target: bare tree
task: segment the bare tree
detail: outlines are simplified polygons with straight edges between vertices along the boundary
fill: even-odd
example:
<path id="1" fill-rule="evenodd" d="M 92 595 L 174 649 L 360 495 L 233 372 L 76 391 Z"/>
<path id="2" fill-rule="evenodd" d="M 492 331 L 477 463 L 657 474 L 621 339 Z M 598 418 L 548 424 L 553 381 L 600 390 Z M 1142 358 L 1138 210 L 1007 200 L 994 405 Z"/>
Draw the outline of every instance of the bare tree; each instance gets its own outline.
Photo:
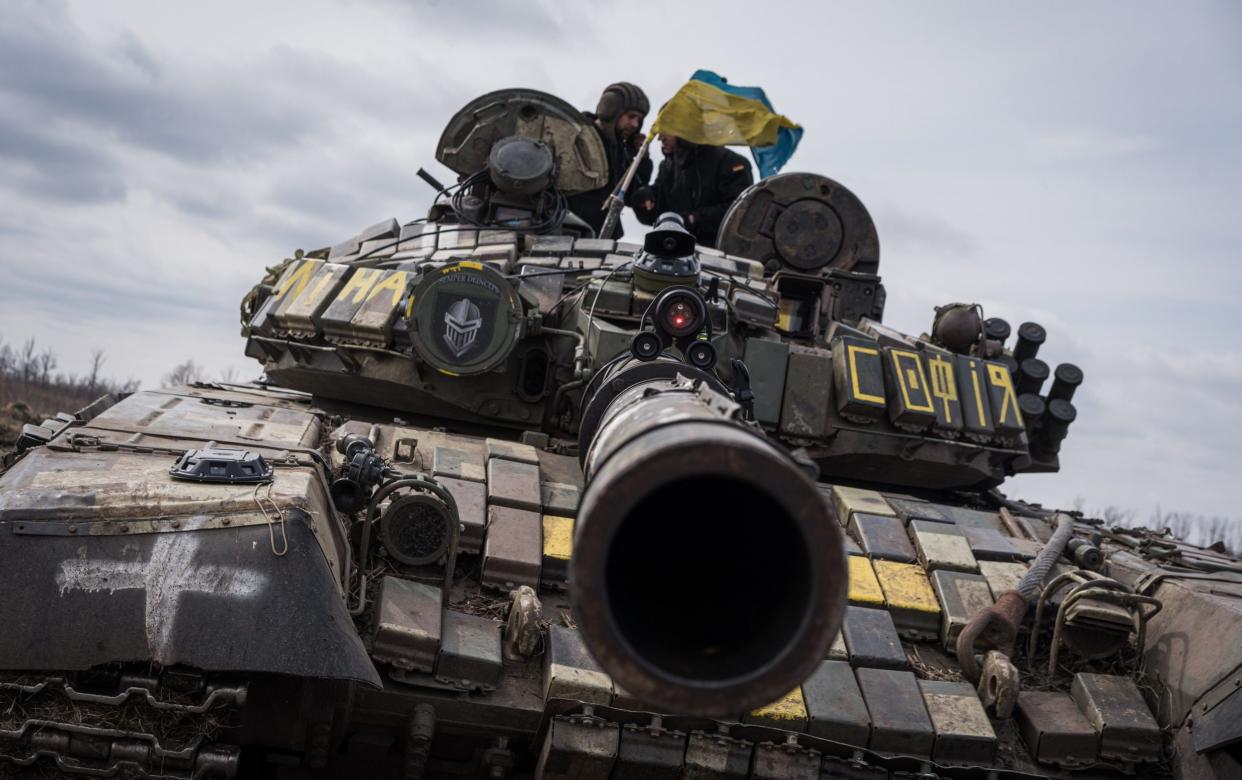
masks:
<path id="1" fill-rule="evenodd" d="M 164 376 L 162 381 L 164 385 L 182 385 L 202 381 L 204 377 L 204 372 L 203 368 L 191 359 L 179 364 L 169 373 Z"/>
<path id="2" fill-rule="evenodd" d="M 34 381 L 37 376 L 37 355 L 35 342 L 33 338 L 29 338 L 22 347 L 17 360 L 18 365 L 17 368 L 23 382 L 29 382 Z"/>
<path id="3" fill-rule="evenodd" d="M 16 354 L 9 345 L 0 340 L 0 375 L 7 375 L 13 372 L 16 359 Z"/>
<path id="4" fill-rule="evenodd" d="M 48 385 L 51 380 L 51 372 L 57 365 L 57 360 L 54 353 L 49 349 L 45 349 L 37 356 L 37 375 L 41 384 Z"/>
<path id="5" fill-rule="evenodd" d="M 232 383 L 236 381 L 237 375 L 237 371 L 234 366 L 230 365 L 220 372 L 218 381 L 225 383 Z"/>
<path id="6" fill-rule="evenodd" d="M 101 348 L 94 348 L 91 353 L 91 361 L 89 373 L 86 382 L 88 392 L 95 393 L 99 385 L 101 369 L 105 361 L 104 352 Z"/>

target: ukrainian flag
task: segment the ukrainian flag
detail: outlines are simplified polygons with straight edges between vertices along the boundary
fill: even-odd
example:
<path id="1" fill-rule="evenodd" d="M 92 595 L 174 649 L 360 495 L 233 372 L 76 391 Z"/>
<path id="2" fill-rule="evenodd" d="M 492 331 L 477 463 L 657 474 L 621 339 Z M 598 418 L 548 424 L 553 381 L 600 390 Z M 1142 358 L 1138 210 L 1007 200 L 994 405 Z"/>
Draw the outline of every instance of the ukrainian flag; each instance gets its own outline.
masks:
<path id="1" fill-rule="evenodd" d="M 716 73 L 699 69 L 661 110 L 652 126 L 652 133 L 667 133 L 694 143 L 717 146 L 742 145 L 750 147 L 762 178 L 777 173 L 793 154 L 804 130 L 785 116 L 777 114 L 761 88 L 733 86 Z"/>

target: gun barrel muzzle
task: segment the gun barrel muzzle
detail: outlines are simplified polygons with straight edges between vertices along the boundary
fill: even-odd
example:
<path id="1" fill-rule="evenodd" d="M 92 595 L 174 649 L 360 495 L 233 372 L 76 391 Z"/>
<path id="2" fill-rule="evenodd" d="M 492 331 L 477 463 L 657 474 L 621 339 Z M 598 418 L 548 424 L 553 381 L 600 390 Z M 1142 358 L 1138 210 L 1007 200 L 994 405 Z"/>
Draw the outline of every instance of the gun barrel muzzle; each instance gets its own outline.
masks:
<path id="1" fill-rule="evenodd" d="M 843 616 L 847 584 L 842 535 L 828 501 L 788 454 L 736 417 L 736 405 L 726 396 L 680 377 L 639 383 L 619 394 L 609 405 L 584 459 L 587 482 L 577 521 L 570 575 L 575 617 L 594 657 L 628 694 L 660 711 L 704 715 L 738 714 L 774 701 L 799 685 L 823 659 Z"/>

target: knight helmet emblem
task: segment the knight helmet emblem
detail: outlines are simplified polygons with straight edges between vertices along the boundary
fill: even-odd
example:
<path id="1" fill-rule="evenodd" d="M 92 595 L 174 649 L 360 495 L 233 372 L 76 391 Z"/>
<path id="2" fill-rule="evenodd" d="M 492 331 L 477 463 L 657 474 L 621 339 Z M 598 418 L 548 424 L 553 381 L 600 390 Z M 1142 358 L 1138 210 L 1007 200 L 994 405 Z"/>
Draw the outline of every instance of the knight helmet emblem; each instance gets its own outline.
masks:
<path id="1" fill-rule="evenodd" d="M 460 358 L 473 346 L 482 324 L 482 316 L 479 308 L 469 298 L 462 298 L 448 308 L 444 316 L 446 326 L 443 339 L 455 358 Z"/>

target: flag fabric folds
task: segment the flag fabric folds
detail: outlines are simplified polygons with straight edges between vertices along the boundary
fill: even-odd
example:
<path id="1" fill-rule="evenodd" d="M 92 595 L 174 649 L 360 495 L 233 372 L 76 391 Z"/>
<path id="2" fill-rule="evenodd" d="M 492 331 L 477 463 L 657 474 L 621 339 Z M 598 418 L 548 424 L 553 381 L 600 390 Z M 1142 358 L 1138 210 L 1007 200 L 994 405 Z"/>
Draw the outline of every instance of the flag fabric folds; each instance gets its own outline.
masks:
<path id="1" fill-rule="evenodd" d="M 691 78 L 662 108 L 652 126 L 652 133 L 667 133 L 694 143 L 717 146 L 736 145 L 749 146 L 762 178 L 777 173 L 793 154 L 803 133 L 802 128 L 783 115 L 777 114 L 761 88 L 733 86 L 713 71 L 697 70 Z"/>

